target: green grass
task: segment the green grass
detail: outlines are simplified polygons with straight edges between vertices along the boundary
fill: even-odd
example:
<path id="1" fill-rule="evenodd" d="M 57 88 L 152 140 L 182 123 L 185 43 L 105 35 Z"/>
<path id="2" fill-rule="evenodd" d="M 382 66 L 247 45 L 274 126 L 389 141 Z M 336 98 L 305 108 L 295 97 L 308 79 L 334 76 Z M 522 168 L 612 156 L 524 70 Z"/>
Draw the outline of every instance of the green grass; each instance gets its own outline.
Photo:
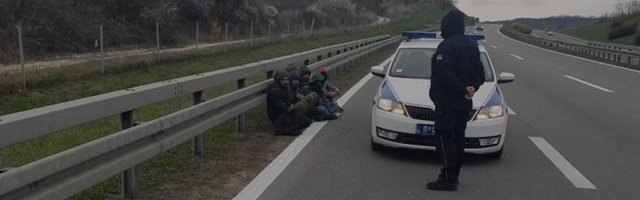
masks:
<path id="1" fill-rule="evenodd" d="M 608 37 L 608 36 L 610 29 L 611 24 L 608 22 L 601 22 L 590 25 L 578 27 L 576 28 L 571 29 L 561 32 L 575 37 L 577 37 L 586 40 L 590 40 L 604 42 L 609 42 Z"/>
<path id="2" fill-rule="evenodd" d="M 611 22 L 599 22 L 591 25 L 579 27 L 563 31 L 561 32 L 584 40 L 593 41 L 603 42 L 610 43 L 614 43 L 628 45 L 635 45 L 634 38 L 636 34 L 615 40 L 609 40 L 608 35 L 610 30 Z"/>
<path id="3" fill-rule="evenodd" d="M 164 61 L 158 65 L 148 65 L 149 58 L 136 58 L 133 65 L 129 60 L 121 65 L 117 63 L 110 67 L 107 75 L 96 75 L 94 65 L 40 71 L 29 75 L 33 79 L 42 79 L 41 85 L 22 93 L 0 96 L 0 115 L 22 111 L 113 91 L 199 73 L 217 70 L 293 53 L 382 34 L 397 34 L 402 31 L 425 29 L 427 24 L 436 24 L 444 13 L 438 10 L 428 9 L 400 22 L 396 22 L 377 28 L 350 34 L 345 34 L 302 40 L 283 41 L 279 43 L 260 45 L 252 49 L 247 48 L 231 50 L 226 52 L 181 59 L 177 57 Z M 113 133 L 119 131 L 119 122 L 117 116 L 112 116 L 18 144 L 3 149 L 0 153 L 5 165 L 9 167 L 17 167 Z M 161 182 L 160 175 L 167 174 L 184 169 L 194 158 L 190 152 L 190 144 L 186 143 L 141 165 L 141 188 L 148 188 Z M 136 110 L 137 121 L 151 120 L 187 107 L 191 104 L 190 95 L 173 99 L 146 106 Z M 103 198 L 107 194 L 118 194 L 118 178 L 112 178 L 80 195 L 76 199 L 90 199 Z M 215 146 L 234 136 L 233 123 L 229 122 L 215 128 L 206 133 L 206 146 Z M 205 90 L 207 100 L 226 93 L 235 89 L 234 82 Z M 265 112 L 263 106 L 250 111 L 248 115 L 253 119 L 263 119 L 258 124 L 262 127 L 269 127 L 264 121 Z M 249 79 L 247 85 L 266 79 L 264 74 Z M 15 80 L 14 76 L 2 75 L 0 79 L 0 84 L 4 80 Z"/>

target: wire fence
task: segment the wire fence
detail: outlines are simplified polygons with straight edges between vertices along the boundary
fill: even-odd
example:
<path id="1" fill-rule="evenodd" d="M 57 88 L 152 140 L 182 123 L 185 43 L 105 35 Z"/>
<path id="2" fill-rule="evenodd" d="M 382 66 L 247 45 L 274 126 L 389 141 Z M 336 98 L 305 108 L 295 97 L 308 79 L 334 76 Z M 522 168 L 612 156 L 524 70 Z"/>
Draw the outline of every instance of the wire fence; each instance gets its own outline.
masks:
<path id="1" fill-rule="evenodd" d="M 174 35 L 169 35 L 160 23 L 155 23 L 154 32 L 149 38 L 153 38 L 154 44 L 150 44 L 145 42 L 131 45 L 109 45 L 114 42 L 109 36 L 121 30 L 103 25 L 96 25 L 95 30 L 99 36 L 95 41 L 93 49 L 82 52 L 77 52 L 54 58 L 47 58 L 30 60 L 29 56 L 34 46 L 28 46 L 23 43 L 24 32 L 23 24 L 16 25 L 18 38 L 5 38 L 2 40 L 18 40 L 19 63 L 5 64 L 0 64 L 0 79 L 9 77 L 14 83 L 13 90 L 20 92 L 30 88 L 29 79 L 37 79 L 37 72 L 53 69 L 65 70 L 63 68 L 69 66 L 80 66 L 86 70 L 91 70 L 100 75 L 108 72 L 111 66 L 119 66 L 128 61 L 139 62 L 139 59 L 144 59 L 156 65 L 165 61 L 178 60 L 189 60 L 201 55 L 206 55 L 219 52 L 224 52 L 230 49 L 246 47 L 253 48 L 262 44 L 278 42 L 284 40 L 307 38 L 317 36 L 353 32 L 381 25 L 383 22 L 370 23 L 362 20 L 344 21 L 341 25 L 328 26 L 323 20 L 310 19 L 286 20 L 286 25 L 280 25 L 265 23 L 232 24 L 226 23 L 216 31 L 202 31 L 199 21 L 192 25 L 193 35 L 189 38 L 182 38 L 182 40 L 191 42 L 179 44 L 173 44 L 169 42 Z M 135 47 L 137 48 L 126 48 L 126 46 Z M 35 52 L 32 57 L 37 57 Z M 1 83 L 6 84 L 7 80 Z M 20 80 L 18 84 L 17 76 Z"/>

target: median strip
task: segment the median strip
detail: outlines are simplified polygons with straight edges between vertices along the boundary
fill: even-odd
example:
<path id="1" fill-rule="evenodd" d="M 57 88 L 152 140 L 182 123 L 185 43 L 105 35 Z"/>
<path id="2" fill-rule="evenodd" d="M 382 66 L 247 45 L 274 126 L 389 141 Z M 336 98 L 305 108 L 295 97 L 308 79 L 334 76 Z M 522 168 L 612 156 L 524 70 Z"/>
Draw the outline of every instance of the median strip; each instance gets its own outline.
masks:
<path id="1" fill-rule="evenodd" d="M 510 54 L 511 56 L 516 58 L 520 60 L 526 60 L 524 58 L 515 54 Z"/>
<path id="2" fill-rule="evenodd" d="M 614 93 L 614 91 L 608 89 L 594 84 L 588 82 L 568 75 L 564 75 L 564 77 L 586 85 L 602 91 L 609 93 Z"/>
<path id="3" fill-rule="evenodd" d="M 529 137 L 530 140 L 544 153 L 546 157 L 550 159 L 553 164 L 564 174 L 567 179 L 573 183 L 576 188 L 596 190 L 597 188 L 579 171 L 565 158 L 554 148 L 543 138 L 539 137 Z"/>

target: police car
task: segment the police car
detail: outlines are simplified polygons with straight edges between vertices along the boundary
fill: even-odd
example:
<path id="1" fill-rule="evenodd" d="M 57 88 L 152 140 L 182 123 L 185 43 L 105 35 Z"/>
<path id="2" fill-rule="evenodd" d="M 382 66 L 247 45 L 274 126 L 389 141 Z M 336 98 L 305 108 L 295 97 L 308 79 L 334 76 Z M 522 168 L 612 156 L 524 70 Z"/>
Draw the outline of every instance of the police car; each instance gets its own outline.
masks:
<path id="1" fill-rule="evenodd" d="M 430 85 L 431 65 L 431 58 L 442 39 L 436 38 L 437 33 L 417 32 L 405 32 L 406 41 L 402 42 L 390 62 L 385 66 L 375 66 L 371 68 L 371 74 L 384 78 L 374 99 L 374 104 L 372 109 L 371 144 L 373 150 L 380 150 L 387 147 L 430 150 L 435 150 L 436 139 L 434 129 L 435 107 L 428 94 Z M 498 84 L 513 82 L 516 75 L 509 73 L 502 73 L 497 78 L 491 60 L 485 48 L 479 44 L 481 54 L 480 58 L 484 67 L 486 82 L 482 85 L 473 98 L 473 112 L 468 114 L 472 117 L 466 126 L 465 153 L 484 154 L 497 159 L 502 155 L 508 119 L 508 108 Z M 467 37 L 478 42 L 484 40 L 484 35 L 467 35 Z"/>

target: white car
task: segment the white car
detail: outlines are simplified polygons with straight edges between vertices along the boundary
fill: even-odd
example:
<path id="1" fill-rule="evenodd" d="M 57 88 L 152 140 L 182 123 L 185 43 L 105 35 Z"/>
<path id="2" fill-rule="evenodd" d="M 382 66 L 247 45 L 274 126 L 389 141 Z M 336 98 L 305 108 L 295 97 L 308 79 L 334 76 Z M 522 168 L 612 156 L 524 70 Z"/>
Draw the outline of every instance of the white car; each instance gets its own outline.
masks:
<path id="1" fill-rule="evenodd" d="M 431 150 L 435 150 L 434 121 L 435 107 L 429 96 L 431 68 L 431 58 L 442 39 L 435 38 L 436 33 L 429 33 L 411 32 L 404 35 L 411 38 L 401 43 L 388 66 L 375 66 L 370 69 L 373 74 L 384 78 L 375 97 L 372 112 L 371 141 L 372 149 L 379 150 L 386 147 Z M 467 124 L 465 144 L 465 153 L 484 154 L 497 159 L 502 155 L 508 120 L 508 108 L 498 84 L 511 82 L 515 80 L 515 75 L 510 73 L 501 73 L 500 77 L 496 77 L 491 60 L 485 48 L 479 44 L 481 54 L 480 58 L 484 66 L 486 81 L 479 89 L 473 98 L 473 113 L 469 113 L 472 119 Z M 483 40 L 484 36 L 468 36 L 476 40 Z"/>

